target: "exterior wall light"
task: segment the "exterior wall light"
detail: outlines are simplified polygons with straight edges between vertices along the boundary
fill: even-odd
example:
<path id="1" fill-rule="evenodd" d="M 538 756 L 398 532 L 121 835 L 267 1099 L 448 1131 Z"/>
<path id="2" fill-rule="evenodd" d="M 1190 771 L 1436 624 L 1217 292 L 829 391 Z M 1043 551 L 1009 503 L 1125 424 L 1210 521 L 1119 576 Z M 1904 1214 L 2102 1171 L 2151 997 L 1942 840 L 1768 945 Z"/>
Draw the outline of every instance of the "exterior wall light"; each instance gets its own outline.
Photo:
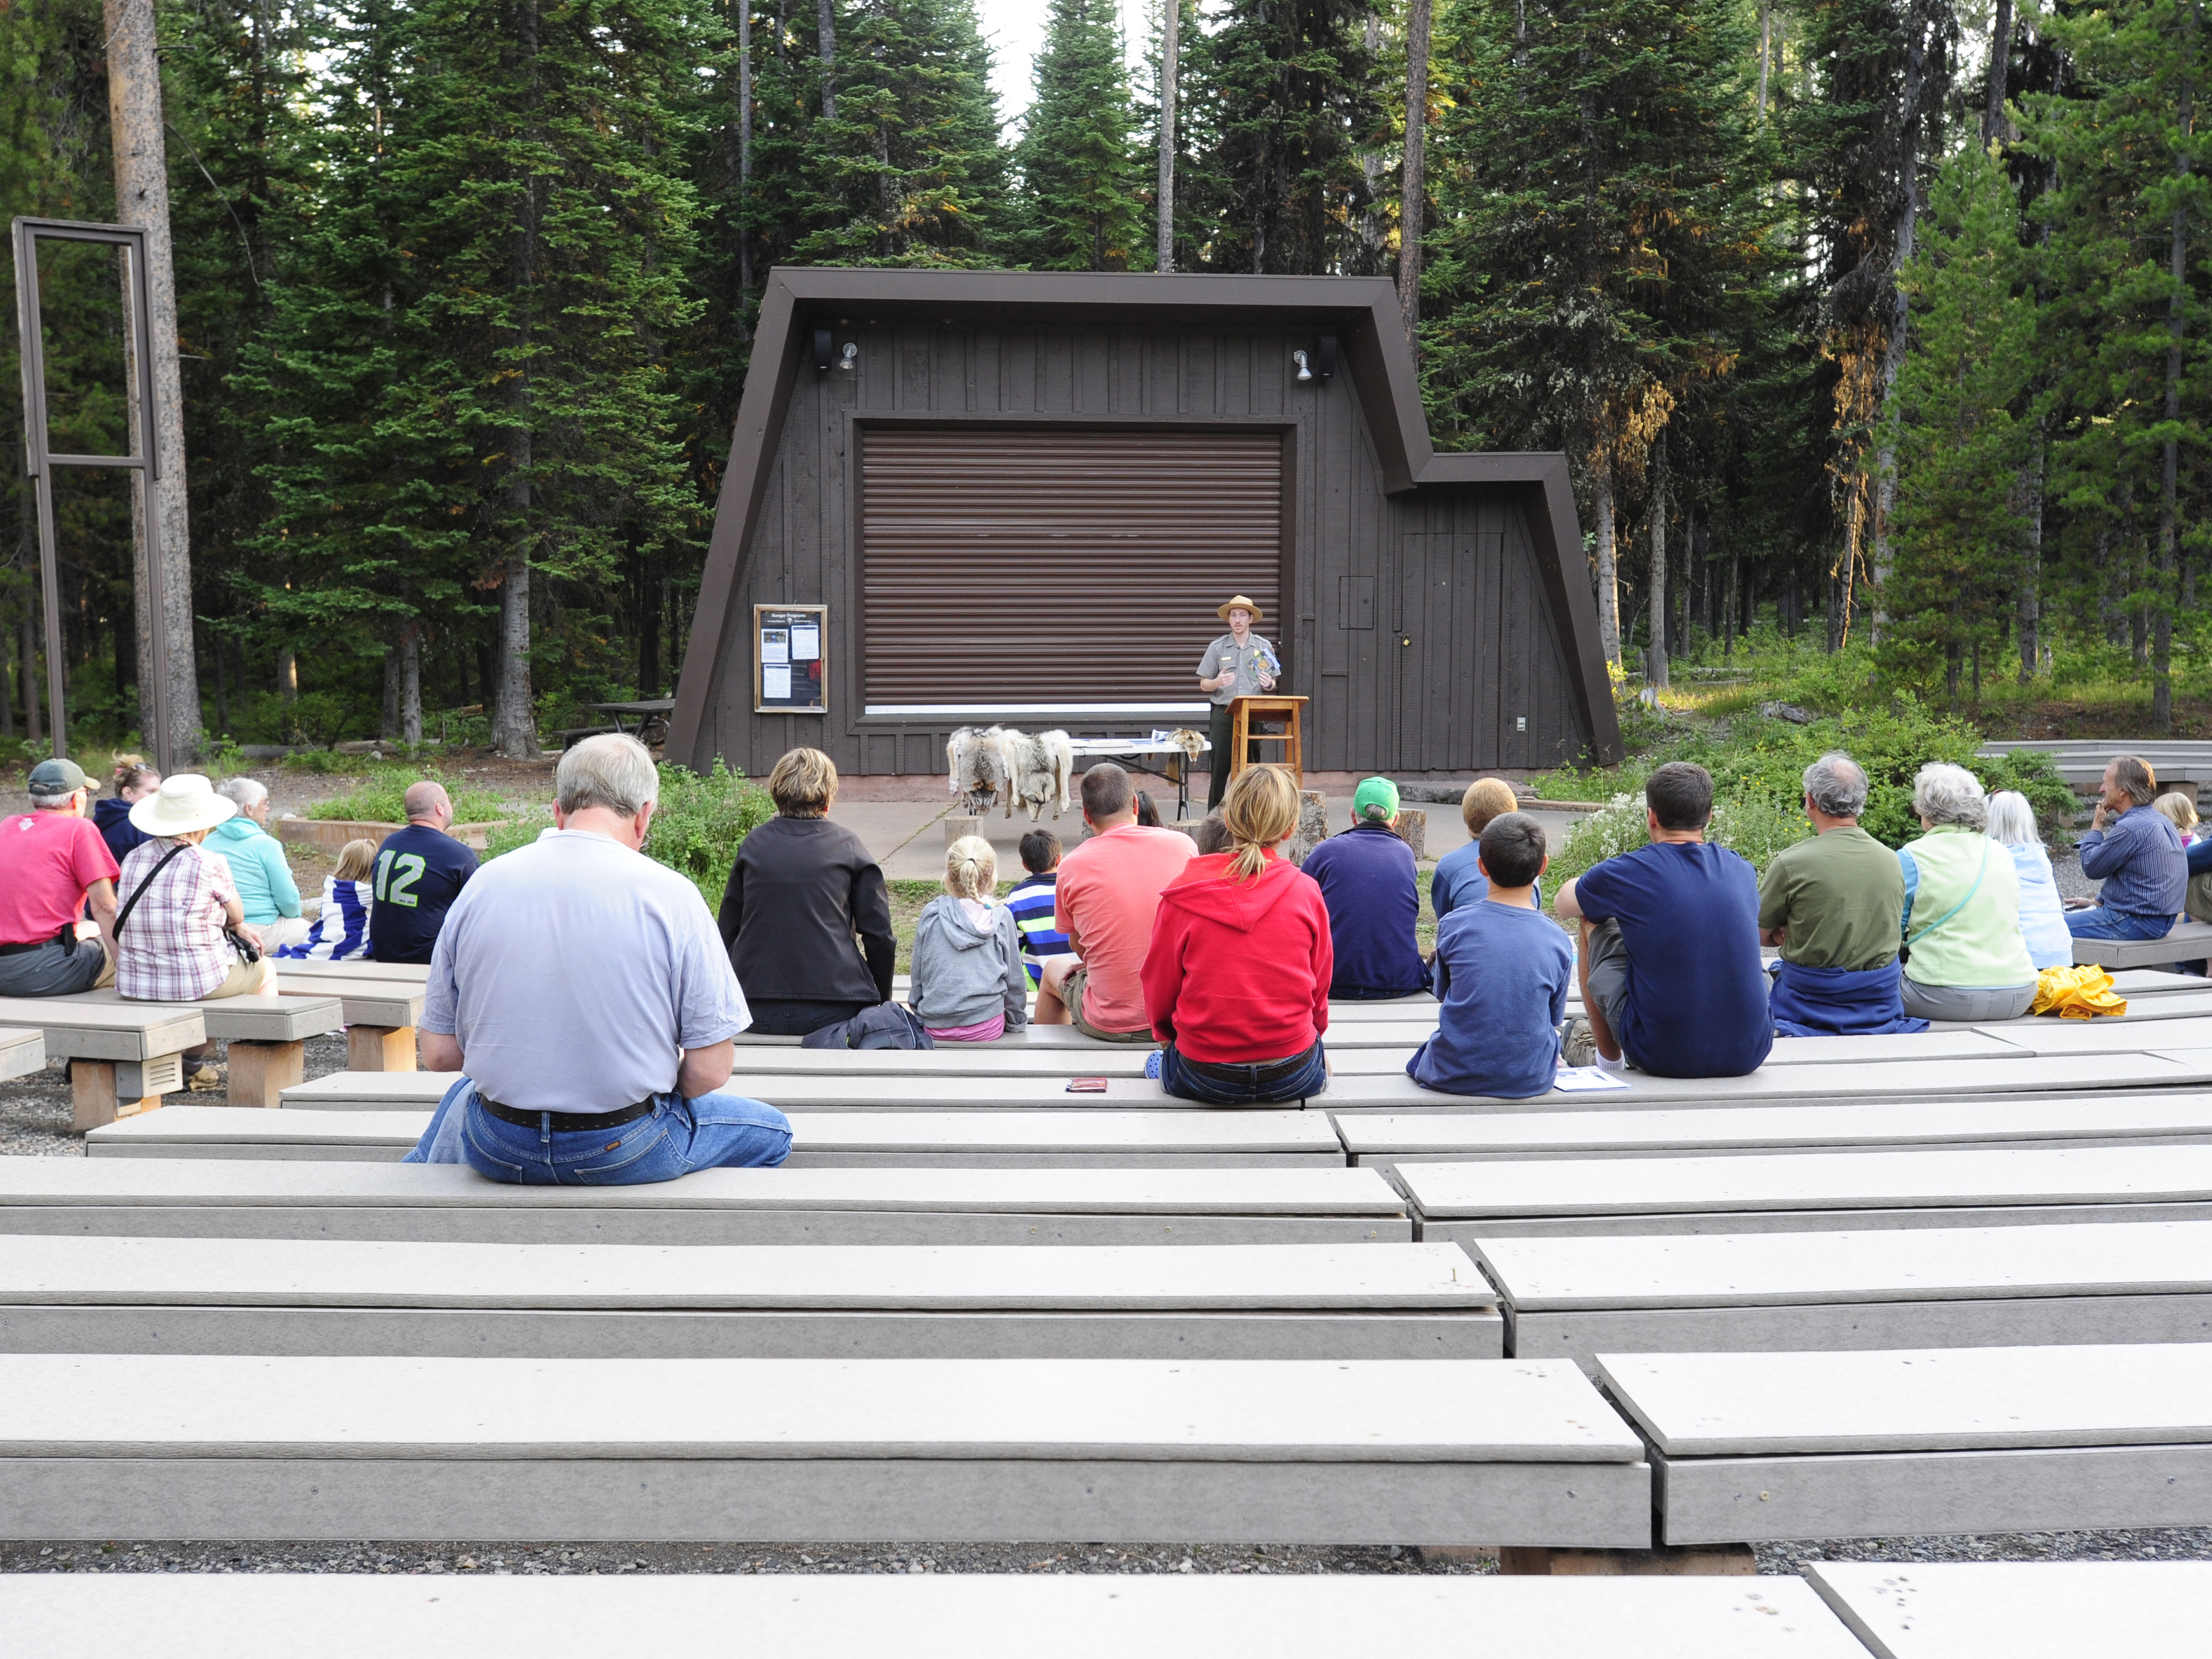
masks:
<path id="1" fill-rule="evenodd" d="M 1297 368 L 1296 380 L 1300 383 L 1310 382 L 1315 377 L 1309 365 L 1309 356 L 1304 349 L 1292 351 L 1291 356 Z"/>
<path id="2" fill-rule="evenodd" d="M 839 368 L 848 373 L 854 370 L 859 351 L 858 343 L 848 342 L 843 347 Z"/>

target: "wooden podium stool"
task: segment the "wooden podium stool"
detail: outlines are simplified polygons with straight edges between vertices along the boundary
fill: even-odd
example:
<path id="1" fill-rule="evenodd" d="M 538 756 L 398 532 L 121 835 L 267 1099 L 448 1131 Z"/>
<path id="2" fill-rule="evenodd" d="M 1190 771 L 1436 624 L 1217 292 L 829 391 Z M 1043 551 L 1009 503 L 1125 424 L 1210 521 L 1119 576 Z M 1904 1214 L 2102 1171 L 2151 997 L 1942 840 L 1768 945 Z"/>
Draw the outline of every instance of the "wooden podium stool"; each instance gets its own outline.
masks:
<path id="1" fill-rule="evenodd" d="M 1232 728 L 1229 776 L 1232 779 L 1249 764 L 1249 744 L 1284 744 L 1285 749 L 1279 759 L 1303 784 L 1302 708 L 1308 699 L 1304 696 L 1256 695 L 1236 697 L 1231 702 Z M 1249 729 L 1255 720 L 1281 720 L 1285 728 L 1282 732 L 1255 732 Z"/>

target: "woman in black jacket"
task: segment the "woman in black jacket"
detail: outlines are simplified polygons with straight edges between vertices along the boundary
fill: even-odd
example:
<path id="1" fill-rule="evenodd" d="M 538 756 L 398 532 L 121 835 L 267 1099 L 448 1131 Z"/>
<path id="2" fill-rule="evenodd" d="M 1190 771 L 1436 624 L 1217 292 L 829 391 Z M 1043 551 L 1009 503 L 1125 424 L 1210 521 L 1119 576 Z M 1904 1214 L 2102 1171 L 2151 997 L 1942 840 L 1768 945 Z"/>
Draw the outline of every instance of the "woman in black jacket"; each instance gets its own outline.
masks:
<path id="1" fill-rule="evenodd" d="M 781 757 L 766 782 L 778 815 L 751 830 L 739 847 L 719 915 L 720 933 L 753 1016 L 753 1033 L 805 1036 L 890 999 L 896 951 L 882 870 L 855 834 L 826 817 L 837 790 L 837 772 L 828 755 L 802 747 Z"/>

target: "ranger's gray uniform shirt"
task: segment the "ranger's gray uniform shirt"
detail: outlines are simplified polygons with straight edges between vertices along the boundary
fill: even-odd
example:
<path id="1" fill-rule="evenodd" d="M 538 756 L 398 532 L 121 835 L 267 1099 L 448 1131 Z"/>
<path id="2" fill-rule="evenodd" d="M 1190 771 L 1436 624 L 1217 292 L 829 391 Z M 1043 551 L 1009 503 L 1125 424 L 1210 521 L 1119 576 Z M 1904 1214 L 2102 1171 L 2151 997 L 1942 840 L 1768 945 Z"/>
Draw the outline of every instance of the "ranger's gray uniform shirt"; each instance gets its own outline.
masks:
<path id="1" fill-rule="evenodd" d="M 1255 633 L 1249 633 L 1245 645 L 1238 647 L 1233 634 L 1224 633 L 1208 644 L 1197 671 L 1200 678 L 1212 678 L 1233 665 L 1237 677 L 1234 682 L 1209 694 L 1212 702 L 1224 706 L 1237 696 L 1263 694 L 1259 675 L 1263 672 L 1279 679 L 1279 669 L 1269 665 L 1274 656 L 1271 642 Z"/>

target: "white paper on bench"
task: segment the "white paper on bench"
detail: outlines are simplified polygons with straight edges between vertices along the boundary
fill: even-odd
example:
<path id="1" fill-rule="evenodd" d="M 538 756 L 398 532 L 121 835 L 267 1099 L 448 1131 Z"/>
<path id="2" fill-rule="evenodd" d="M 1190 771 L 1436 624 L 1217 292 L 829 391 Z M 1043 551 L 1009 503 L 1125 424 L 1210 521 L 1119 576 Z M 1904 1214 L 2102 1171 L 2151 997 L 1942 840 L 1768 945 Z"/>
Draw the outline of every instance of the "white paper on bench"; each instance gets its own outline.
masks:
<path id="1" fill-rule="evenodd" d="M 491 1182 L 463 1166 L 277 1160 L 0 1158 L 0 1209 L 43 1206 L 244 1206 L 673 1211 L 713 1209 L 967 1212 L 1072 1214 L 1399 1215 L 1404 1202 L 1375 1170 L 1352 1168 L 1108 1169 L 714 1169 L 659 1184 L 617 1187 L 528 1187 Z"/>
<path id="2" fill-rule="evenodd" d="M 1477 1631 L 1486 1650 L 1536 1659 L 1866 1659 L 1865 1651 L 1802 1581 L 1792 1578 L 1273 1576 L 1111 1575 L 441 1577 L 349 1575 L 19 1574 L 0 1577 L 0 1624 L 21 1654 L 42 1659 L 108 1659 L 144 1650 L 148 1632 L 160 1630 L 161 1659 L 303 1659 L 303 1632 L 319 1659 L 603 1659 L 641 1648 L 671 1656 L 803 1654 L 825 1659 L 1126 1659 L 1135 1654 L 1266 1654 L 1273 1659 L 1340 1659 L 1388 1644 L 1412 1654 L 1461 1653 Z"/>
<path id="3" fill-rule="evenodd" d="M 0 1304 L 105 1306 L 949 1310 L 1219 1310 L 1357 1309 L 1489 1310 L 1497 1297 L 1455 1245 L 1413 1243 L 1165 1246 L 632 1246 L 0 1236 Z"/>
<path id="4" fill-rule="evenodd" d="M 1952 1142 L 1996 1142 L 2212 1133 L 2212 1095 L 2130 1092 L 2105 1097 L 1863 1103 L 1855 1105 L 1464 1115 L 1345 1115 L 1337 1123 L 1346 1146 L 1360 1157 L 1405 1158 L 1427 1154 L 1803 1146 L 1872 1147 Z"/>
<path id="5" fill-rule="evenodd" d="M 2118 1297 L 2212 1293 L 2212 1222 L 2191 1221 L 1784 1234 L 1513 1238 L 1469 1240 L 1466 1245 L 1521 1311 L 1741 1307 L 2096 1295 Z"/>
<path id="6" fill-rule="evenodd" d="M 1200 1113 L 1170 1112 L 834 1113 L 792 1115 L 794 1148 L 810 1152 L 1025 1152 L 1319 1153 L 1341 1156 L 1341 1143 L 1325 1115 L 1295 1110 Z M 92 1130 L 87 1139 L 94 1145 L 356 1145 L 412 1146 L 428 1126 L 428 1111 L 249 1111 L 224 1107 L 174 1106 Z"/>
<path id="7" fill-rule="evenodd" d="M 2038 1205 L 2212 1200 L 2212 1145 L 2148 1147 L 1941 1150 L 1652 1158 L 1396 1164 L 1396 1172 L 1423 1215 L 1438 1218 L 2034 1204 Z"/>
<path id="8" fill-rule="evenodd" d="M 1680 1457 L 1785 1455 L 2191 1443 L 2212 1441 L 2212 1343 L 1704 1354 L 1598 1354 L 1596 1366 L 1617 1398 L 1668 1455 Z"/>
<path id="9" fill-rule="evenodd" d="M 1561 1361 L 1342 1361 L 560 1359 L 0 1355 L 0 1457 L 757 1458 L 887 1457 L 1247 1461 L 1635 1463 L 1644 1448 L 1572 1364 Z M 638 1411 L 639 1401 L 744 1402 L 728 1413 Z"/>
<path id="10" fill-rule="evenodd" d="M 2212 1624 L 2212 1563 L 2196 1561 L 2038 1561 L 1952 1563 L 1813 1563 L 1807 1565 L 1807 1580 L 1878 1659 L 2085 1659 L 2100 1655 L 2167 1659 L 2204 1651 Z"/>

